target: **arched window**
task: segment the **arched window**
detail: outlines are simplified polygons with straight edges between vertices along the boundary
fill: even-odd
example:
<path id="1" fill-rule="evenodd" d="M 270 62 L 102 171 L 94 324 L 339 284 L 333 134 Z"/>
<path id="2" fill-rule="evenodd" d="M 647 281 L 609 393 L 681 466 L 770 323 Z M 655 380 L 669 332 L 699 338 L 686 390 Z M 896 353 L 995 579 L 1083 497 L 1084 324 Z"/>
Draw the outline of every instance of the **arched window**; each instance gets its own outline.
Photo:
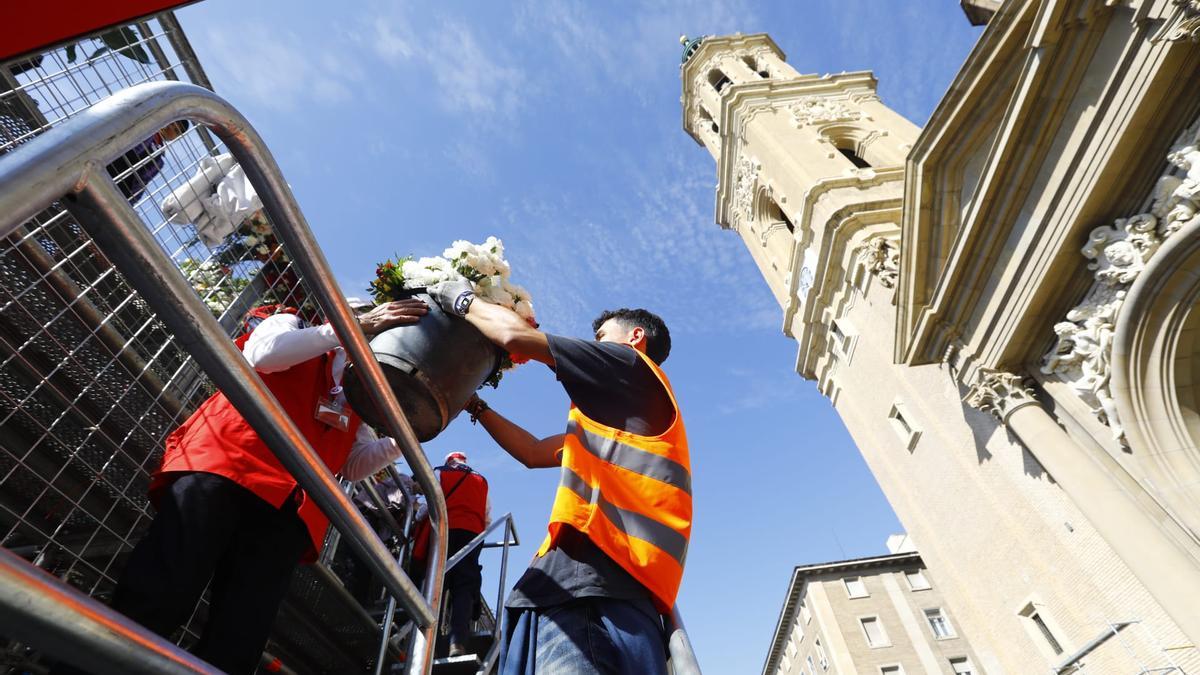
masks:
<path id="1" fill-rule="evenodd" d="M 764 219 L 767 223 L 783 223 L 787 229 L 791 234 L 795 234 L 795 228 L 793 224 L 774 199 L 768 199 L 765 206 Z"/>
<path id="2" fill-rule="evenodd" d="M 718 134 L 720 133 L 719 125 L 705 107 L 700 107 L 699 112 L 700 120 L 702 126 L 707 126 L 713 133 Z"/>
<path id="3" fill-rule="evenodd" d="M 764 62 L 759 64 L 754 56 L 747 55 L 743 57 L 743 61 L 750 69 L 758 74 L 762 79 L 770 79 L 770 74 Z"/>
<path id="4" fill-rule="evenodd" d="M 870 163 L 858 155 L 852 148 L 842 147 L 837 147 L 838 151 L 857 168 L 869 168 L 871 167 Z"/>
<path id="5" fill-rule="evenodd" d="M 719 69 L 714 69 L 708 73 L 708 81 L 718 93 L 722 92 L 724 88 L 728 86 L 731 82 L 729 78 Z"/>

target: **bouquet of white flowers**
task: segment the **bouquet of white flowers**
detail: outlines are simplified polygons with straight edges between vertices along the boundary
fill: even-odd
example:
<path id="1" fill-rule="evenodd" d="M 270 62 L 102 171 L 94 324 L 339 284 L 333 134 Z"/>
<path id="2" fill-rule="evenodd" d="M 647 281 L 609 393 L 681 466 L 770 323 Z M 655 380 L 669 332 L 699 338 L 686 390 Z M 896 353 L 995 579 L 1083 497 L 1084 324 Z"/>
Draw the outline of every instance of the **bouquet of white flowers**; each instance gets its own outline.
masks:
<path id="1" fill-rule="evenodd" d="M 371 282 L 369 290 L 378 304 L 411 296 L 411 292 L 448 280 L 466 280 L 472 284 L 477 295 L 488 302 L 510 308 L 531 325 L 537 325 L 530 295 L 524 288 L 510 281 L 511 268 L 505 259 L 503 241 L 490 235 L 484 243 L 476 244 L 463 240 L 455 241 L 441 256 L 387 260 L 377 265 L 375 280 Z M 526 360 L 509 354 L 502 365 L 502 371 Z M 498 373 L 485 384 L 496 385 L 501 377 Z"/>

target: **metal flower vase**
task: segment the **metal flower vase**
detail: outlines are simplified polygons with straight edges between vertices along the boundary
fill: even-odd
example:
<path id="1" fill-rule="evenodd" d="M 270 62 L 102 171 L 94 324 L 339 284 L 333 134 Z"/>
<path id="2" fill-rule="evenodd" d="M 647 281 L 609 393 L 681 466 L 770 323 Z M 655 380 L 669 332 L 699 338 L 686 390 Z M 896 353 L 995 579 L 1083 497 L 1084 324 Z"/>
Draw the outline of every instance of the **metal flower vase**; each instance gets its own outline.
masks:
<path id="1" fill-rule="evenodd" d="M 400 405 L 404 411 L 418 439 L 423 442 L 430 440 L 443 431 L 462 409 L 471 396 L 500 366 L 501 351 L 465 319 L 445 313 L 421 288 L 410 296 L 423 300 L 430 310 L 417 324 L 392 328 L 374 337 L 370 345 Z M 352 365 L 347 368 L 344 384 L 349 405 L 369 424 L 380 429 L 386 429 L 383 418 Z"/>

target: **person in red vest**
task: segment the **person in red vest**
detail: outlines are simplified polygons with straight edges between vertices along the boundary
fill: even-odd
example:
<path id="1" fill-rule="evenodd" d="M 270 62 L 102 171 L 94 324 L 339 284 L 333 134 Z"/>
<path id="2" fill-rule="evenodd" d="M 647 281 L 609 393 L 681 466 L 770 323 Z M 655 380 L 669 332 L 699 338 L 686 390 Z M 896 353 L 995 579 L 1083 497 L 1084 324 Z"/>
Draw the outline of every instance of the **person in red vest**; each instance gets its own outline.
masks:
<path id="1" fill-rule="evenodd" d="M 447 558 L 452 557 L 490 525 L 490 503 L 487 479 L 468 465 L 466 453 L 455 451 L 446 455 L 443 465 L 435 468 L 447 506 L 448 520 L 448 535 Z M 454 657 L 469 653 L 470 620 L 477 615 L 477 602 L 482 584 L 481 567 L 478 561 L 482 548 L 476 547 L 446 573 L 445 586 L 449 594 L 450 609 L 449 656 Z M 413 581 L 419 585 L 423 579 L 430 535 L 427 513 L 421 513 L 413 552 L 414 564 Z"/>
<path id="2" fill-rule="evenodd" d="M 560 474 L 546 539 L 505 603 L 508 611 L 500 672 L 506 675 L 532 675 L 536 673 L 630 673 L 663 675 L 667 674 L 665 630 L 661 615 L 672 610 L 682 577 L 692 522 L 691 475 L 686 431 L 671 386 L 660 365 L 670 353 L 670 333 L 660 317 L 641 308 L 604 311 L 593 323 L 595 341 L 544 334 L 526 323 L 514 312 L 476 297 L 467 282 L 445 282 L 430 288 L 430 294 L 445 311 L 461 316 L 508 353 L 537 360 L 551 367 L 571 400 L 564 433 L 539 438 L 505 418 L 476 396 L 465 408 L 503 449 L 528 468 L 560 467 Z"/>
<path id="3" fill-rule="evenodd" d="M 314 561 L 329 521 L 224 395 L 218 391 L 166 439 L 162 465 L 151 477 L 150 496 L 157 512 L 145 536 L 132 551 L 114 594 L 112 607 L 161 635 L 169 636 L 187 620 L 207 585 L 211 587 L 208 619 L 193 653 L 221 670 L 233 674 L 253 674 L 297 563 Z M 346 404 L 340 384 L 346 357 L 330 324 L 307 327 L 292 308 L 255 309 L 246 319 L 247 334 L 237 341 L 245 357 L 327 466 L 350 480 L 361 480 L 395 460 L 401 453 L 391 438 L 379 439 Z M 398 325 L 415 323 L 429 308 L 417 299 L 383 304 L 357 317 L 368 336 Z"/>

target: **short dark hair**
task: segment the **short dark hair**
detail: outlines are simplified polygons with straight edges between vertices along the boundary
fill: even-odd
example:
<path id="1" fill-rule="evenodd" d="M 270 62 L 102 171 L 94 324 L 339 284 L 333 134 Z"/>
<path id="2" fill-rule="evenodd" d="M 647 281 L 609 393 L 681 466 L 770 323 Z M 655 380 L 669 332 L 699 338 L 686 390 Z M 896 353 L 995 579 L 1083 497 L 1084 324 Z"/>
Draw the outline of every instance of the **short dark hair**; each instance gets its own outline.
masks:
<path id="1" fill-rule="evenodd" d="M 644 330 L 646 338 L 646 353 L 656 364 L 662 364 L 667 358 L 671 349 L 671 338 L 667 326 L 659 316 L 645 309 L 620 308 L 615 310 L 605 310 L 593 322 L 593 333 L 598 332 L 601 326 L 608 320 L 615 320 L 627 328 L 639 327 Z"/>

